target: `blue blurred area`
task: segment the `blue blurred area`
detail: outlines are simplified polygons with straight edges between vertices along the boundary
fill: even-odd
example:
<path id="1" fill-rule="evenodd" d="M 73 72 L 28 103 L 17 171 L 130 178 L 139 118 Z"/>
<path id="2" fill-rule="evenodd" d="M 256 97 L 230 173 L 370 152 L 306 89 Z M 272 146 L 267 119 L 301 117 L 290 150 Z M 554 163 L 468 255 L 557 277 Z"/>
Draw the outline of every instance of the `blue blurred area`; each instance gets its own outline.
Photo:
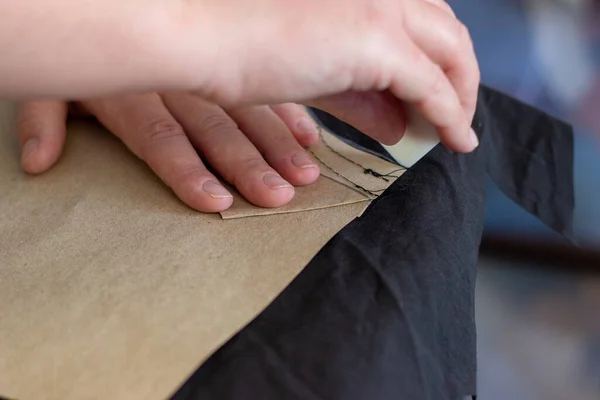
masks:
<path id="1" fill-rule="evenodd" d="M 453 8 L 457 15 L 470 30 L 479 61 L 482 74 L 482 80 L 487 84 L 511 94 L 525 92 L 529 86 L 531 92 L 536 92 L 541 85 L 541 80 L 534 75 L 533 68 L 530 34 L 523 11 L 519 4 L 504 0 L 488 0 L 484 1 L 464 0 L 452 0 L 448 2 Z"/>
<path id="2" fill-rule="evenodd" d="M 600 245 L 600 27 L 599 1 L 589 0 L 448 0 L 458 17 L 469 27 L 481 68 L 483 82 L 566 121 L 575 127 L 575 185 L 576 205 L 574 227 L 579 240 L 595 247 Z M 572 398 L 590 400 L 600 400 L 600 276 L 574 274 L 569 265 L 562 271 L 544 269 L 543 265 L 529 265 L 514 259 L 510 261 L 481 257 L 476 295 L 479 371 L 479 398 L 483 400 L 560 400 Z M 550 230 L 507 198 L 489 181 L 485 233 L 559 239 Z"/>
<path id="3" fill-rule="evenodd" d="M 484 83 L 541 109 L 572 124 L 575 130 L 575 168 L 576 200 L 575 231 L 580 241 L 600 245 L 600 156 L 600 73 L 600 19 L 596 17 L 596 1 L 579 0 L 448 0 L 457 15 L 469 28 L 478 58 Z M 559 239 L 549 229 L 509 200 L 490 180 L 485 233 L 516 234 Z"/>

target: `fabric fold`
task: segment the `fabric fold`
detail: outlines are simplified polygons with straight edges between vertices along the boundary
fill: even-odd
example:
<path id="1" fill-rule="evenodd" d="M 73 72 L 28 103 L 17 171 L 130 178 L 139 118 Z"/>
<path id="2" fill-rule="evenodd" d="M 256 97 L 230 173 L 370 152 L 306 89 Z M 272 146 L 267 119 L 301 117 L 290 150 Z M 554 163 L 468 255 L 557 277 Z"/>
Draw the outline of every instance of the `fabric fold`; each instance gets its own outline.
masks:
<path id="1" fill-rule="evenodd" d="M 330 240 L 293 282 L 261 314 L 207 360 L 173 396 L 174 400 L 217 399 L 221 400 L 264 399 L 388 400 L 393 398 L 429 400 L 454 400 L 476 395 L 476 334 L 474 312 L 476 265 L 485 209 L 485 178 L 488 171 L 517 202 L 564 235 L 569 235 L 573 208 L 572 153 L 572 131 L 567 125 L 488 88 L 482 86 L 474 125 L 482 144 L 474 153 L 460 155 L 438 146 L 373 202 L 361 217 L 352 222 Z M 318 110 L 313 110 L 318 119 L 342 139 L 383 158 L 389 157 L 378 144 L 348 125 Z"/>

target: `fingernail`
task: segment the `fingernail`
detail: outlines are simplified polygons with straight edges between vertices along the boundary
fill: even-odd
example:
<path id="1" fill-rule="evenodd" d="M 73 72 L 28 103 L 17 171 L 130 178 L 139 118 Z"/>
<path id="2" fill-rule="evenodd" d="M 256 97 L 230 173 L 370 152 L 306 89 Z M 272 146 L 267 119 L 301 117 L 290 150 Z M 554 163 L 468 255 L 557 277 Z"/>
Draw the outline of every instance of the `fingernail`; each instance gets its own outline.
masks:
<path id="1" fill-rule="evenodd" d="M 315 163 L 307 154 L 303 153 L 297 153 L 292 156 L 292 163 L 297 167 L 301 169 L 312 168 L 318 167 Z"/>
<path id="2" fill-rule="evenodd" d="M 264 183 L 270 188 L 272 189 L 276 189 L 289 188 L 293 186 L 290 184 L 278 175 L 273 173 L 267 173 L 263 178 Z"/>
<path id="3" fill-rule="evenodd" d="M 22 149 L 22 159 L 25 160 L 27 159 L 35 153 L 38 149 L 39 142 L 38 138 L 34 137 L 30 139 L 24 144 L 24 145 Z"/>
<path id="4" fill-rule="evenodd" d="M 298 131 L 298 133 L 316 135 L 318 134 L 318 130 L 316 125 L 314 122 L 309 119 L 305 117 L 303 117 L 297 122 L 296 127 Z"/>
<path id="5" fill-rule="evenodd" d="M 227 190 L 227 189 L 217 182 L 213 181 L 205 181 L 202 187 L 205 192 L 209 194 L 212 198 L 219 199 L 231 198 L 233 197 Z"/>
<path id="6" fill-rule="evenodd" d="M 477 135 L 473 129 L 470 129 L 470 133 L 469 134 L 471 143 L 473 147 L 473 148 L 477 148 L 479 145 L 479 141 Z"/>

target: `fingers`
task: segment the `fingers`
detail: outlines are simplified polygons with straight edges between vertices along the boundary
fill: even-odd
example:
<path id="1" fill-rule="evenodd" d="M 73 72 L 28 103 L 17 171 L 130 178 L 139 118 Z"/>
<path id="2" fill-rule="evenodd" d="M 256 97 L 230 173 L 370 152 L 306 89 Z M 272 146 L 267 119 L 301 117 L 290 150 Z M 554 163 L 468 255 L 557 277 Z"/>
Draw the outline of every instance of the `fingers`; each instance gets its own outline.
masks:
<path id="1" fill-rule="evenodd" d="M 268 106 L 255 106 L 231 110 L 229 114 L 237 123 L 246 136 L 263 155 L 266 161 L 274 168 L 287 180 L 294 185 L 298 186 L 307 185 L 314 182 L 318 179 L 320 172 L 316 163 L 298 143 L 286 125 Z"/>
<path id="2" fill-rule="evenodd" d="M 405 115 L 402 111 L 406 105 L 412 106 L 435 127 L 442 143 L 451 149 L 461 152 L 470 152 L 478 145 L 477 138 L 471 128 L 471 122 L 475 111 L 479 81 L 479 70 L 468 33 L 444 0 L 416 0 L 404 2 L 405 29 L 396 34 L 396 47 L 402 50 L 396 54 L 387 51 L 391 68 L 390 79 L 387 74 L 378 75 L 374 85 L 372 81 L 352 86 L 361 92 L 369 88 L 387 88 L 397 99 L 377 93 L 364 93 L 347 92 L 305 103 L 320 108 L 351 124 L 375 139 L 387 145 L 393 145 L 399 140 L 406 127 Z M 379 57 L 377 62 L 386 60 Z"/>
<path id="3" fill-rule="evenodd" d="M 470 127 L 470 122 L 467 117 L 464 109 L 454 88 L 441 68 L 435 63 L 416 45 L 409 38 L 403 38 L 403 46 L 405 50 L 404 59 L 399 60 L 395 76 L 389 89 L 392 93 L 410 104 L 430 122 L 436 129 L 442 143 L 451 149 L 460 152 L 470 152 L 477 146 L 476 139 Z M 420 0 L 424 4 L 429 4 Z"/>
<path id="4" fill-rule="evenodd" d="M 184 203 L 195 209 L 205 212 L 215 212 L 224 210 L 230 207 L 233 200 L 231 195 L 206 168 L 185 134 L 183 129 L 165 106 L 158 94 L 134 95 L 89 102 L 85 105 L 98 119 L 102 124 L 116 135 L 162 179 Z"/>
<path id="5" fill-rule="evenodd" d="M 271 107 L 274 113 L 285 123 L 301 146 L 308 147 L 318 142 L 319 138 L 317 125 L 308 114 L 308 113 L 304 107 L 294 103 L 282 103 Z"/>
<path id="6" fill-rule="evenodd" d="M 408 34 L 414 42 L 433 62 L 439 66 L 455 91 L 463 111 L 464 121 L 459 124 L 458 120 L 455 125 L 461 125 L 462 132 L 442 126 L 441 139 L 446 145 L 459 151 L 469 151 L 477 145 L 469 127 L 475 112 L 480 76 L 479 68 L 470 37 L 466 27 L 455 18 L 449 6 L 443 0 L 428 0 L 424 1 L 408 2 L 409 8 L 405 23 Z M 428 98 L 435 97 L 431 93 Z M 425 107 L 428 105 L 418 104 Z M 430 28 L 435 25 L 435 29 Z"/>
<path id="7" fill-rule="evenodd" d="M 68 107 L 67 103 L 59 101 L 32 101 L 20 105 L 18 110 L 17 127 L 22 154 L 22 166 L 25 171 L 32 174 L 42 173 L 54 165 L 59 158 L 65 143 L 66 133 L 66 122 Z"/>
<path id="8" fill-rule="evenodd" d="M 380 142 L 390 146 L 401 140 L 406 128 L 406 120 L 402 103 L 389 92 L 348 92 L 337 95 L 330 96 L 311 101 L 309 105 L 327 112 Z"/>
<path id="9" fill-rule="evenodd" d="M 294 197 L 294 187 L 287 181 L 268 164 L 252 142 L 245 135 L 227 113 L 223 109 L 196 96 L 188 94 L 174 94 L 170 93 L 163 96 L 164 101 L 175 117 L 180 121 L 194 145 L 202 155 L 219 173 L 226 180 L 235 186 L 240 193 L 250 202 L 263 207 L 279 207 L 289 202 Z M 263 130 L 262 134 L 267 135 L 272 131 Z"/>
<path id="10" fill-rule="evenodd" d="M 474 111 L 480 76 L 478 64 L 471 39 L 467 29 L 449 10 L 449 6 L 443 0 L 428 0 L 432 5 L 421 5 L 421 12 L 414 17 L 407 19 L 406 23 L 409 34 L 418 46 L 422 48 L 429 57 L 436 63 L 441 66 L 455 88 L 464 107 Z M 436 22 L 436 29 L 426 29 L 431 25 L 432 21 Z"/>

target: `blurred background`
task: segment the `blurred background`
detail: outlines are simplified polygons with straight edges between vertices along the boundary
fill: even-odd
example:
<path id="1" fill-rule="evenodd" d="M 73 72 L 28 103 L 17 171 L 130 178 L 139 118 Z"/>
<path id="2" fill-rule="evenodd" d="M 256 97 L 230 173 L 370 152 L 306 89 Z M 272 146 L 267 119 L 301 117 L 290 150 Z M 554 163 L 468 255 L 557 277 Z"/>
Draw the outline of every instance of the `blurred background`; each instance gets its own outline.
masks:
<path id="1" fill-rule="evenodd" d="M 578 249 L 563 240 L 504 196 L 492 182 L 488 182 L 488 204 L 477 291 L 477 308 L 480 400 L 527 400 L 600 399 L 600 0 L 448 0 L 459 18 L 469 27 L 480 64 L 484 83 L 545 111 L 572 124 L 575 132 L 575 182 L 576 198 L 575 233 L 582 247 Z"/>

